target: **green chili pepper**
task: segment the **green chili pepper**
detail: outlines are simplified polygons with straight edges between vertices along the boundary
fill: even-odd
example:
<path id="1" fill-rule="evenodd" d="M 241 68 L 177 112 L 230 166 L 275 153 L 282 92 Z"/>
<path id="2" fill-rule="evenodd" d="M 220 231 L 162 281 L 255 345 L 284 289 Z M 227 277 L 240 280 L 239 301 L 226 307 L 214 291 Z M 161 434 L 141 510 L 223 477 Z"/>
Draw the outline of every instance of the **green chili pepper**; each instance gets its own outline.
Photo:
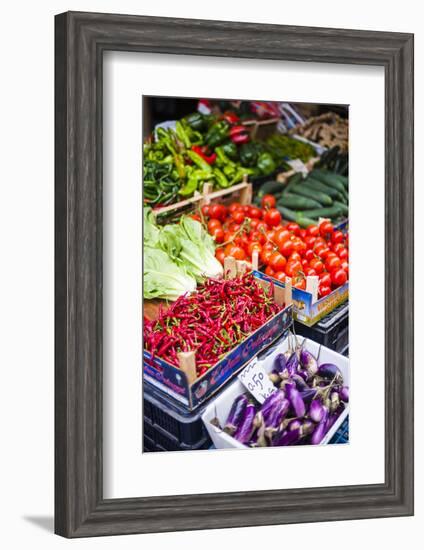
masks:
<path id="1" fill-rule="evenodd" d="M 202 170 L 206 172 L 212 172 L 212 169 L 210 165 L 199 155 L 193 151 L 189 150 L 187 151 L 186 152 L 187 156 L 192 160 L 192 162 Z"/>
<path id="2" fill-rule="evenodd" d="M 199 182 L 198 178 L 194 172 L 189 178 L 184 186 L 179 190 L 179 194 L 183 196 L 187 196 L 192 195 L 197 188 Z"/>
<path id="3" fill-rule="evenodd" d="M 217 183 L 220 188 L 226 188 L 229 186 L 229 182 L 226 176 L 219 168 L 215 167 L 213 171 L 216 178 Z"/>
<path id="4" fill-rule="evenodd" d="M 213 148 L 221 143 L 227 139 L 229 134 L 229 127 L 228 123 L 224 121 L 220 121 L 213 125 L 208 131 L 205 137 L 205 142 L 209 147 Z"/>
<path id="5" fill-rule="evenodd" d="M 235 167 L 237 166 L 236 163 L 229 159 L 225 153 L 222 147 L 217 147 L 215 148 L 215 152 L 217 155 L 217 159 L 221 164 L 223 166 L 227 165 Z"/>
<path id="6" fill-rule="evenodd" d="M 174 160 L 174 161 L 176 168 L 177 173 L 179 178 L 182 180 L 186 177 L 186 172 L 183 158 L 179 155 L 177 154 L 173 156 Z"/>
<path id="7" fill-rule="evenodd" d="M 183 125 L 180 121 L 176 121 L 176 133 L 178 138 L 183 144 L 185 148 L 190 148 L 191 146 L 191 142 L 187 132 L 185 130 Z"/>

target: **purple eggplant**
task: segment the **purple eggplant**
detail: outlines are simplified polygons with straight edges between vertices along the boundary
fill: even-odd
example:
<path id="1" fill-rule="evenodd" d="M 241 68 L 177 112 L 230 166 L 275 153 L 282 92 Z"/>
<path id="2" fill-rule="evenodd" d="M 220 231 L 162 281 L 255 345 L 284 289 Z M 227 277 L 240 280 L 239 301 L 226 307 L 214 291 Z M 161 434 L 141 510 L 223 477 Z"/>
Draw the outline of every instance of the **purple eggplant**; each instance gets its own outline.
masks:
<path id="1" fill-rule="evenodd" d="M 296 388 L 295 383 L 291 384 L 287 384 L 286 389 L 287 397 L 295 414 L 295 416 L 299 417 L 303 417 L 306 411 L 305 404 L 299 392 Z"/>
<path id="2" fill-rule="evenodd" d="M 299 419 L 292 419 L 289 423 L 287 427 L 288 430 L 290 431 L 297 430 L 301 430 L 301 429 L 303 422 Z"/>
<path id="3" fill-rule="evenodd" d="M 301 429 L 301 433 L 302 437 L 310 435 L 314 430 L 315 428 L 315 423 L 308 419 L 305 419 L 302 424 Z"/>
<path id="4" fill-rule="evenodd" d="M 275 370 L 272 371 L 272 372 L 268 374 L 268 376 L 273 385 L 278 385 L 281 380 L 279 373 Z"/>
<path id="5" fill-rule="evenodd" d="M 266 428 L 272 429 L 276 429 L 282 421 L 286 416 L 289 410 L 290 406 L 289 400 L 283 397 L 283 399 L 276 402 L 273 408 L 268 415 L 267 419 L 264 419 Z"/>
<path id="6" fill-rule="evenodd" d="M 302 378 L 307 384 L 309 379 L 310 378 L 307 372 L 308 371 L 298 370 L 298 373 L 297 371 L 296 376 L 298 376 Z"/>
<path id="7" fill-rule="evenodd" d="M 244 411 L 248 403 L 248 398 L 246 394 L 242 394 L 236 398 L 230 410 L 224 429 L 224 431 L 230 435 L 232 435 L 236 432 L 239 425 L 243 416 Z"/>
<path id="8" fill-rule="evenodd" d="M 346 403 L 349 402 L 349 387 L 345 386 L 343 386 L 340 390 L 339 394 L 342 401 Z"/>
<path id="9" fill-rule="evenodd" d="M 269 395 L 265 400 L 257 414 L 266 421 L 269 415 L 273 409 L 275 404 L 282 401 L 285 397 L 285 392 L 281 390 L 277 390 Z"/>
<path id="10" fill-rule="evenodd" d="M 278 373 L 283 372 L 286 366 L 287 360 L 287 359 L 284 353 L 280 353 L 275 357 L 274 361 L 274 365 L 275 369 Z"/>
<path id="11" fill-rule="evenodd" d="M 299 374 L 294 374 L 291 378 L 292 380 L 295 384 L 297 389 L 301 392 L 305 390 L 308 390 L 309 388 L 308 384 L 305 381 Z"/>
<path id="12" fill-rule="evenodd" d="M 309 410 L 309 416 L 314 422 L 319 423 L 323 419 L 326 410 L 322 403 L 317 399 L 316 399 L 311 402 L 311 404 Z"/>
<path id="13" fill-rule="evenodd" d="M 286 363 L 285 370 L 287 370 L 290 377 L 294 375 L 297 371 L 299 367 L 299 361 L 298 357 L 297 352 L 293 352 L 289 358 Z"/>
<path id="14" fill-rule="evenodd" d="M 295 429 L 293 430 L 285 430 L 278 433 L 272 442 L 272 446 L 285 446 L 294 444 L 298 442 L 300 438 L 300 429 Z"/>
<path id="15" fill-rule="evenodd" d="M 319 366 L 317 373 L 319 376 L 327 380 L 333 380 L 339 383 L 343 383 L 343 378 L 340 369 L 335 365 L 330 363 L 326 363 Z"/>
<path id="16" fill-rule="evenodd" d="M 248 403 L 244 409 L 243 416 L 238 428 L 233 437 L 241 443 L 246 444 L 251 440 L 253 433 L 255 429 L 254 421 L 256 413 L 256 409 L 254 404 Z"/>
<path id="17" fill-rule="evenodd" d="M 311 439 L 311 443 L 314 445 L 320 444 L 325 435 L 327 431 L 327 427 L 328 411 L 329 410 L 325 409 L 324 416 L 316 427 L 312 435 Z"/>
<path id="18" fill-rule="evenodd" d="M 317 371 L 318 370 L 318 366 L 316 358 L 308 351 L 306 349 L 302 349 L 300 353 L 300 363 L 303 369 L 304 368 L 308 372 L 309 376 L 313 376 Z"/>
<path id="19" fill-rule="evenodd" d="M 326 426 L 325 433 L 327 433 L 334 424 L 339 416 L 339 413 L 336 412 L 329 415 L 326 422 Z"/>
<path id="20" fill-rule="evenodd" d="M 305 404 L 309 404 L 316 395 L 318 390 L 317 388 L 309 388 L 300 392 L 301 397 Z"/>

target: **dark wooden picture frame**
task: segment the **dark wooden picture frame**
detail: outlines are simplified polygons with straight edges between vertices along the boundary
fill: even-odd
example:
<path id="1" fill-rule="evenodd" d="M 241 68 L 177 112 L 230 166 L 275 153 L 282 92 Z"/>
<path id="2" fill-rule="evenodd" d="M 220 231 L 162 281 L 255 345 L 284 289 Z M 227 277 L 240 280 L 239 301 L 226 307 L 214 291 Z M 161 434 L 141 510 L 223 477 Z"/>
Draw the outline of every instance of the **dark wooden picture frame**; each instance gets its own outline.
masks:
<path id="1" fill-rule="evenodd" d="M 55 400 L 55 532 L 63 536 L 76 537 L 293 523 L 413 515 L 413 108 L 413 34 L 347 30 L 134 16 L 68 12 L 57 16 L 55 23 Z M 383 484 L 121 499 L 104 500 L 102 486 L 102 169 L 102 57 L 105 50 L 112 50 L 284 60 L 383 66 L 385 71 L 385 338 L 385 480 Z"/>

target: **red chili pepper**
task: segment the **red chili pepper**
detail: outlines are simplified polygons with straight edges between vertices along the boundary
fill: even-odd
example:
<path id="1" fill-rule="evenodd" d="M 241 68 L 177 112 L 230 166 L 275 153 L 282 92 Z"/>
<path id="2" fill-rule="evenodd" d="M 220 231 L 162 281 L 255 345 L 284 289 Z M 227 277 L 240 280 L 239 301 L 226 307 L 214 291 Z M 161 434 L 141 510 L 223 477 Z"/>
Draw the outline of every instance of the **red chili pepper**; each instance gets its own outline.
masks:
<path id="1" fill-rule="evenodd" d="M 222 119 L 226 120 L 229 124 L 236 124 L 240 120 L 239 116 L 232 112 L 227 111 L 222 115 Z"/>
<path id="2" fill-rule="evenodd" d="M 236 144 L 243 144 L 249 142 L 250 138 L 248 134 L 246 133 L 239 133 L 232 136 L 230 136 L 231 141 Z"/>
<path id="3" fill-rule="evenodd" d="M 209 155 L 206 152 L 207 148 L 194 145 L 191 148 L 194 152 L 203 158 L 208 164 L 212 164 L 215 162 L 217 154 L 213 153 Z"/>
<path id="4" fill-rule="evenodd" d="M 243 125 L 237 125 L 230 128 L 229 133 L 230 137 L 241 133 L 245 133 L 247 130 L 245 126 Z"/>

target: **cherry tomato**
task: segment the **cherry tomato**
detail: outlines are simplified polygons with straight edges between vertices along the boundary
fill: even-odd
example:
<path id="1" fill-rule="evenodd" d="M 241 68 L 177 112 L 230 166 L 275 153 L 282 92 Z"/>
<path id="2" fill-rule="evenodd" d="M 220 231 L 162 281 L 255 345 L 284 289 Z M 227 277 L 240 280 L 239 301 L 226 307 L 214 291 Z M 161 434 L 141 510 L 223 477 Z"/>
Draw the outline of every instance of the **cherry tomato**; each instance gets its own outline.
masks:
<path id="1" fill-rule="evenodd" d="M 242 211 L 238 210 L 231 212 L 231 216 L 236 223 L 240 224 L 244 221 L 245 217 L 245 213 Z"/>
<path id="2" fill-rule="evenodd" d="M 201 209 L 202 213 L 205 217 L 208 217 L 209 215 L 209 210 L 210 206 L 207 204 L 205 205 L 203 205 Z"/>
<path id="3" fill-rule="evenodd" d="M 306 243 L 307 248 L 312 248 L 316 240 L 316 237 L 309 235 L 307 235 L 304 239 L 305 245 Z"/>
<path id="4" fill-rule="evenodd" d="M 234 257 L 237 260 L 243 260 L 246 258 L 246 254 L 244 250 L 239 246 L 238 246 L 231 243 L 225 247 L 225 255 Z"/>
<path id="5" fill-rule="evenodd" d="M 331 286 L 331 275 L 327 272 L 323 272 L 319 274 L 320 285 L 325 286 Z"/>
<path id="6" fill-rule="evenodd" d="M 221 224 L 220 220 L 214 218 L 209 220 L 207 226 L 210 233 L 216 228 L 222 228 L 222 224 Z"/>
<path id="7" fill-rule="evenodd" d="M 226 215 L 226 209 L 223 205 L 217 204 L 212 204 L 210 205 L 209 206 L 209 216 L 212 218 L 221 219 L 219 220 L 224 220 Z"/>
<path id="8" fill-rule="evenodd" d="M 296 223 L 292 223 L 294 222 L 287 224 L 286 228 L 291 232 L 297 236 L 299 235 L 300 229 L 299 225 Z"/>
<path id="9" fill-rule="evenodd" d="M 254 218 L 252 220 L 251 218 L 250 225 L 251 229 L 256 229 L 259 223 L 260 223 L 258 219 Z"/>
<path id="10" fill-rule="evenodd" d="M 308 259 L 307 261 L 304 257 L 301 261 L 302 267 L 304 269 L 308 267 Z"/>
<path id="11" fill-rule="evenodd" d="M 269 264 L 275 271 L 281 271 L 285 269 L 287 262 L 286 258 L 281 254 L 278 252 L 273 252 L 270 257 Z"/>
<path id="12" fill-rule="evenodd" d="M 280 212 L 275 208 L 269 208 L 264 215 L 264 220 L 268 225 L 272 227 L 277 225 L 280 224 L 282 218 Z"/>
<path id="13" fill-rule="evenodd" d="M 267 224 L 263 221 L 259 221 L 259 223 L 257 225 L 256 229 L 262 233 L 265 234 L 265 233 L 268 229 Z"/>
<path id="14" fill-rule="evenodd" d="M 318 237 L 319 235 L 319 229 L 317 225 L 312 225 L 307 228 L 307 234 L 311 236 Z"/>
<path id="15" fill-rule="evenodd" d="M 331 237 L 331 241 L 334 243 L 342 243 L 344 239 L 344 235 L 342 232 L 342 231 L 337 230 L 335 231 L 334 231 Z"/>
<path id="16" fill-rule="evenodd" d="M 326 285 L 320 285 L 318 291 L 319 297 L 323 297 L 331 293 L 331 287 Z"/>
<path id="17" fill-rule="evenodd" d="M 269 242 L 270 241 L 274 242 L 275 235 L 275 231 L 273 230 L 269 230 L 267 231 L 266 232 L 266 238 Z"/>
<path id="18" fill-rule="evenodd" d="M 331 279 L 334 286 L 341 286 L 345 284 L 347 280 L 347 275 L 344 269 L 340 267 L 341 268 L 335 269 L 333 270 L 331 274 Z"/>
<path id="19" fill-rule="evenodd" d="M 330 249 L 329 247 L 326 247 L 320 251 L 319 255 L 322 259 L 326 259 L 332 255 L 336 256 Z"/>
<path id="20" fill-rule="evenodd" d="M 317 256 L 322 257 L 323 251 L 325 254 L 327 250 L 329 250 L 325 245 L 319 244 L 318 246 L 314 246 L 314 251 Z"/>
<path id="21" fill-rule="evenodd" d="M 304 257 L 309 263 L 314 257 L 315 259 L 315 255 L 314 252 L 310 249 L 306 250 Z"/>
<path id="22" fill-rule="evenodd" d="M 273 275 L 274 277 L 274 273 L 275 273 L 273 269 L 268 265 L 267 266 L 265 269 L 265 274 L 272 277 Z"/>
<path id="23" fill-rule="evenodd" d="M 285 241 L 282 245 L 279 246 L 279 250 L 281 254 L 283 254 L 286 258 L 289 257 L 294 250 L 293 242 L 291 240 L 287 240 L 289 241 Z"/>
<path id="24" fill-rule="evenodd" d="M 292 283 L 294 287 L 300 289 L 305 290 L 306 288 L 306 279 L 301 277 L 299 278 L 295 278 L 295 281 Z"/>
<path id="25" fill-rule="evenodd" d="M 325 266 L 328 271 L 332 271 L 332 270 L 340 267 L 341 266 L 341 262 L 339 258 L 337 256 L 328 258 L 327 259 L 325 263 Z"/>
<path id="26" fill-rule="evenodd" d="M 253 219 L 254 218 L 259 219 L 262 217 L 262 213 L 261 209 L 255 206 L 250 206 L 249 209 L 248 213 L 249 217 Z"/>
<path id="27" fill-rule="evenodd" d="M 310 267 L 306 267 L 304 270 L 305 277 L 306 276 L 315 276 L 317 275 L 316 270 Z"/>
<path id="28" fill-rule="evenodd" d="M 348 278 L 349 276 L 349 271 L 348 262 L 346 261 L 342 261 L 341 266 L 343 268 L 347 275 Z"/>
<path id="29" fill-rule="evenodd" d="M 289 240 L 290 240 L 290 233 L 287 229 L 283 228 L 278 229 L 276 228 L 275 230 L 274 241 L 279 248 L 283 243 L 284 243 Z"/>
<path id="30" fill-rule="evenodd" d="M 305 243 L 300 239 L 298 239 L 294 241 L 294 250 L 300 254 L 302 256 L 304 255 L 307 249 L 307 247 Z"/>
<path id="31" fill-rule="evenodd" d="M 295 260 L 296 261 L 290 261 L 287 263 L 286 270 L 286 274 L 292 277 L 297 275 L 301 270 L 302 272 L 302 265 L 300 262 Z"/>
<path id="32" fill-rule="evenodd" d="M 338 255 L 341 261 L 349 259 L 348 258 L 348 250 L 345 248 L 343 248 L 339 253 Z"/>
<path id="33" fill-rule="evenodd" d="M 307 233 L 306 229 L 300 229 L 299 232 L 299 237 L 303 240 L 307 237 Z"/>
<path id="34" fill-rule="evenodd" d="M 262 208 L 266 209 L 270 209 L 275 207 L 276 203 L 276 199 L 273 195 L 269 194 L 267 194 L 262 197 L 261 204 Z"/>
<path id="35" fill-rule="evenodd" d="M 295 251 L 291 253 L 288 259 L 290 261 L 301 261 L 301 255 L 297 252 Z"/>
<path id="36" fill-rule="evenodd" d="M 223 243 L 224 241 L 224 235 L 225 237 L 224 230 L 223 231 L 222 227 L 215 227 L 211 232 L 211 234 L 214 239 L 216 243 Z"/>
<path id="37" fill-rule="evenodd" d="M 259 243 L 264 244 L 266 242 L 266 238 L 265 234 L 257 230 L 255 230 L 250 232 L 249 239 L 252 241 L 261 242 Z"/>
<path id="38" fill-rule="evenodd" d="M 215 257 L 219 260 L 221 264 L 224 264 L 225 252 L 223 248 L 217 248 L 215 252 Z"/>
<path id="39" fill-rule="evenodd" d="M 324 265 L 322 261 L 318 258 L 314 258 L 310 261 L 309 266 L 315 270 L 317 274 L 318 274 L 322 273 L 324 269 Z"/>
<path id="40" fill-rule="evenodd" d="M 345 249 L 344 245 L 342 243 L 338 242 L 339 243 L 335 243 L 332 247 L 333 252 L 337 255 L 339 255 L 340 251 Z"/>
<path id="41" fill-rule="evenodd" d="M 240 210 L 242 210 L 242 205 L 239 203 L 235 202 L 231 204 L 228 209 L 231 214 L 235 211 Z"/>
<path id="42" fill-rule="evenodd" d="M 319 231 L 321 236 L 326 237 L 330 236 L 333 232 L 334 231 L 334 227 L 332 223 L 328 221 L 323 221 L 319 226 Z"/>

